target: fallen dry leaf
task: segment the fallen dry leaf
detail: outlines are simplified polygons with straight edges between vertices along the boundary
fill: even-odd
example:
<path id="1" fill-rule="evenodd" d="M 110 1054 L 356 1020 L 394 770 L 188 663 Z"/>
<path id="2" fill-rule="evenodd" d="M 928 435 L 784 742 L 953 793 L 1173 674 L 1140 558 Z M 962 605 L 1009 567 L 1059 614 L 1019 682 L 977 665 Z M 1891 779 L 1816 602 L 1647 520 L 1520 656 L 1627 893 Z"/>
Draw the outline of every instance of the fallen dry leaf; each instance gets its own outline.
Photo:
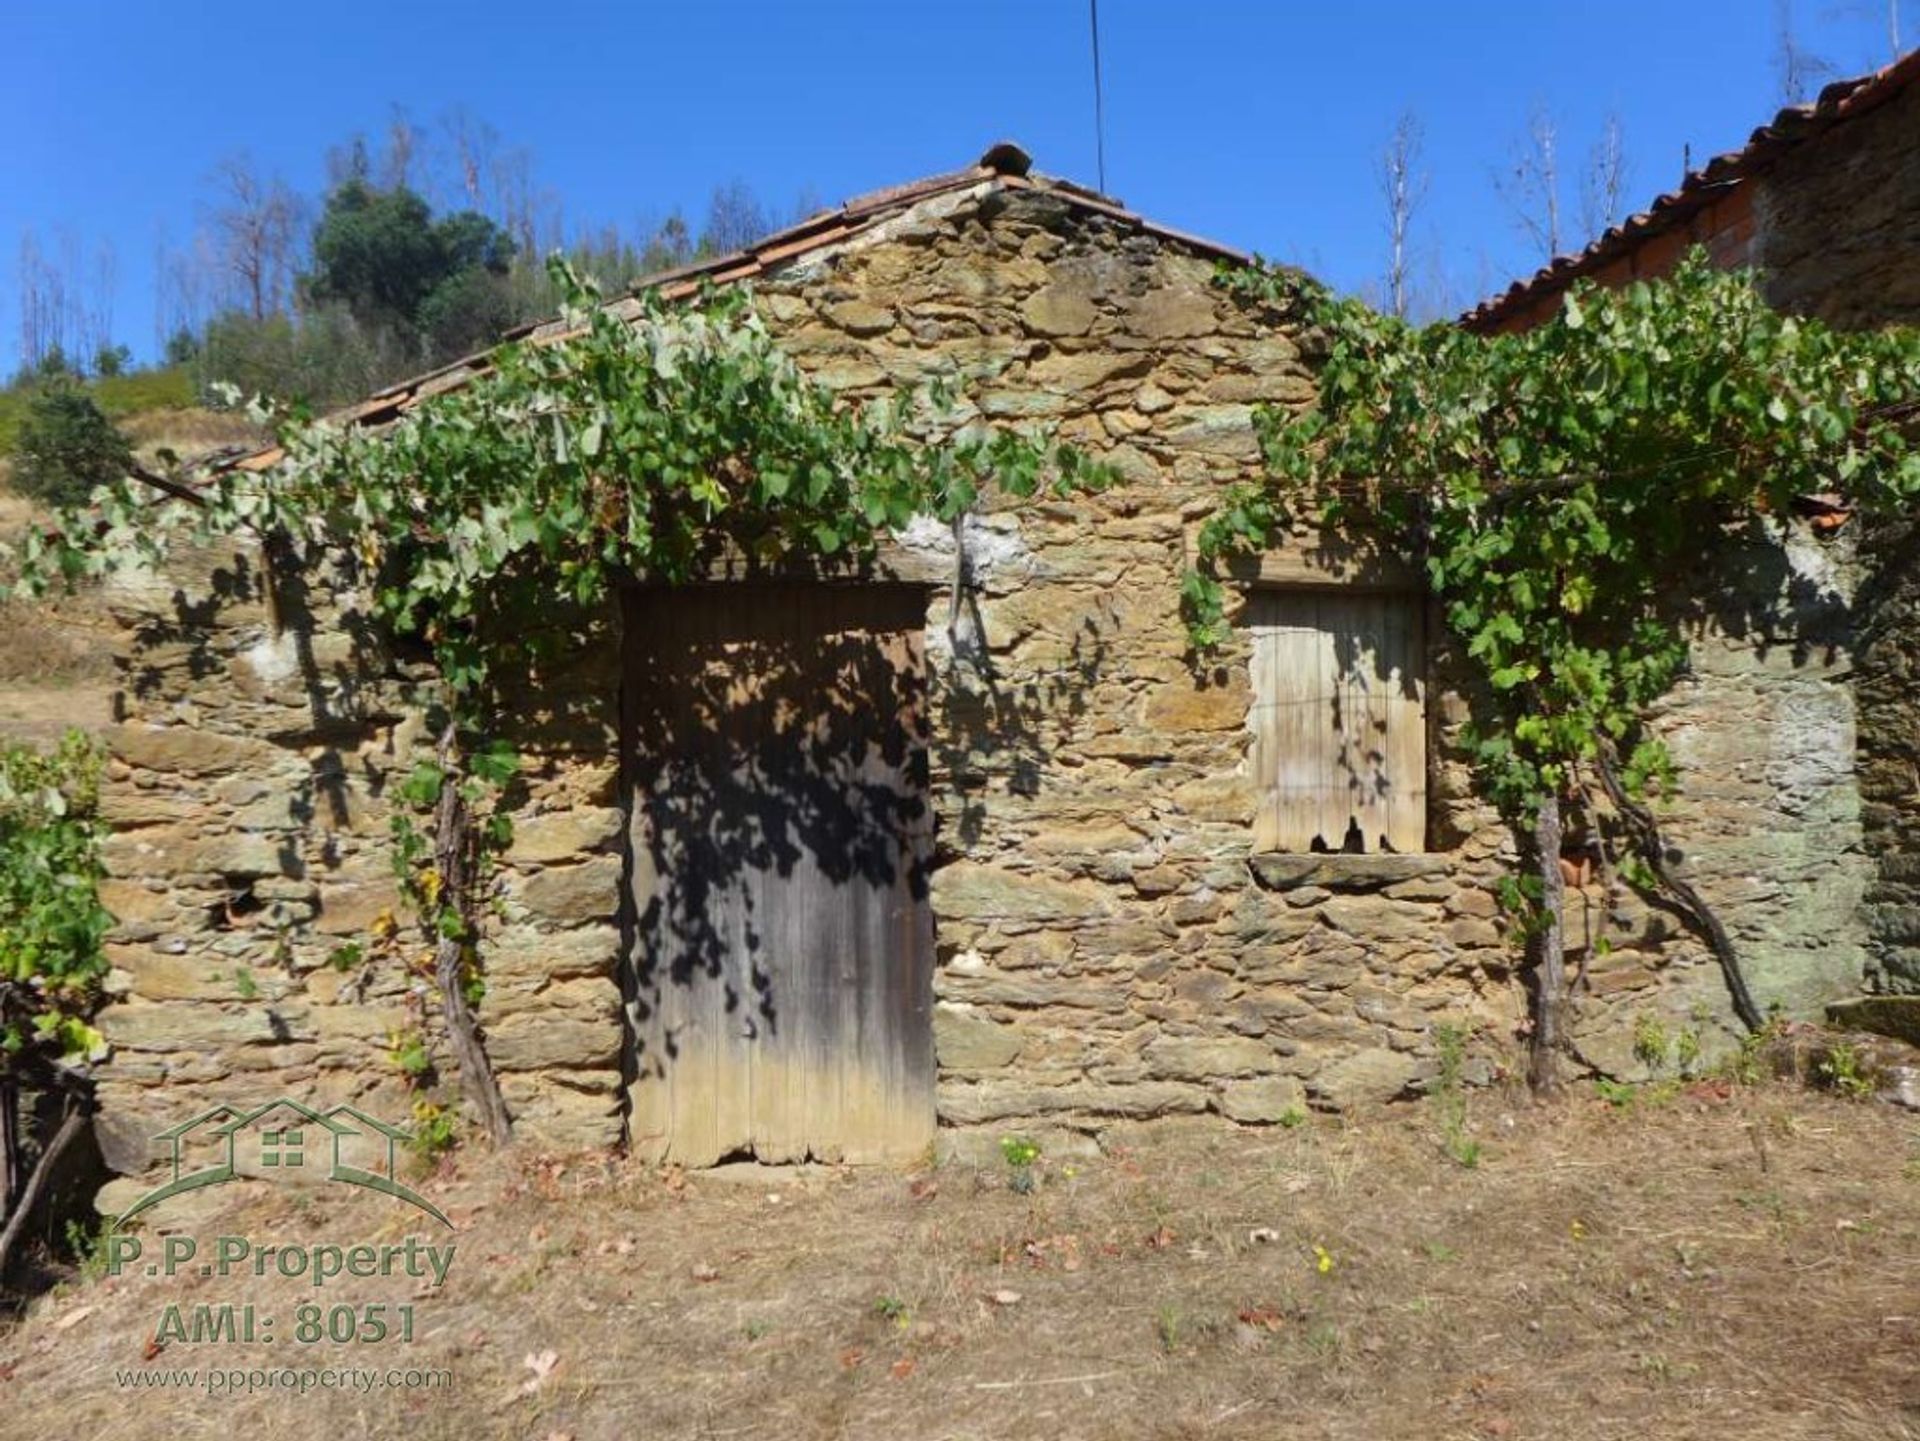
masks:
<path id="1" fill-rule="evenodd" d="M 89 1317 L 95 1309 L 92 1305 L 86 1305 L 78 1308 L 68 1313 L 53 1323 L 52 1329 L 61 1332 L 71 1329 Z"/>
<path id="2" fill-rule="evenodd" d="M 852 1370 L 861 1365 L 864 1359 L 864 1351 L 857 1347 L 844 1350 L 839 1354 L 839 1365 L 844 1370 Z"/>
<path id="3" fill-rule="evenodd" d="M 719 1276 L 718 1270 L 712 1266 L 704 1263 L 693 1265 L 690 1275 L 697 1282 L 705 1283 L 716 1281 Z"/>
<path id="4" fill-rule="evenodd" d="M 1010 1306 L 1018 1304 L 1022 1298 L 1021 1293 L 1010 1289 L 1001 1289 L 992 1293 L 988 1299 L 994 1304 L 1000 1306 Z"/>
<path id="5" fill-rule="evenodd" d="M 892 1377 L 897 1380 L 911 1376 L 916 1368 L 916 1361 L 911 1357 L 903 1357 L 892 1364 L 889 1370 Z"/>
<path id="6" fill-rule="evenodd" d="M 149 1338 L 142 1349 L 142 1360 L 151 1361 L 165 1349 L 165 1345 L 156 1338 Z"/>
<path id="7" fill-rule="evenodd" d="M 1277 1243 L 1280 1239 L 1280 1234 L 1275 1229 L 1263 1226 L 1250 1229 L 1248 1237 L 1251 1244 L 1268 1244 Z"/>
<path id="8" fill-rule="evenodd" d="M 559 1362 L 559 1354 L 550 1349 L 537 1353 L 528 1353 L 523 1360 L 523 1366 L 534 1373 L 532 1377 L 522 1383 L 520 1387 L 520 1395 L 531 1395 L 542 1386 L 555 1370 Z"/>

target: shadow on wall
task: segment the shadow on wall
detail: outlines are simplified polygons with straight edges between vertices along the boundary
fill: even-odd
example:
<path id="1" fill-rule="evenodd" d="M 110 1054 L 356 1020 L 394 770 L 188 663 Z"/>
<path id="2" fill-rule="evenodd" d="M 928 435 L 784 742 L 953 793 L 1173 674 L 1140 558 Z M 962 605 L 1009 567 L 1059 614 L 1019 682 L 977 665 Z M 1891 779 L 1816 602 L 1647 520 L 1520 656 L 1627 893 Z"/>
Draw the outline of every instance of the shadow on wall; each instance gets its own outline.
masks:
<path id="1" fill-rule="evenodd" d="M 983 838 L 987 814 L 986 796 L 997 782 L 1013 795 L 1031 797 L 1040 794 L 1053 750 L 1089 709 L 1089 695 L 1102 671 L 1109 650 L 1101 622 L 1114 623 L 1106 605 L 1076 621 L 1053 665 L 1021 667 L 1018 679 L 1002 676 L 995 660 L 995 645 L 972 589 L 967 588 L 944 609 L 948 660 L 938 676 L 934 697 L 933 753 L 950 787 L 950 812 L 940 818 L 952 834 L 937 836 L 943 856 L 970 849 Z"/>
<path id="2" fill-rule="evenodd" d="M 665 1080 L 690 1046 L 725 1053 L 741 1047 L 760 1058 L 873 1044 L 910 1048 L 918 1043 L 905 1022 L 928 1002 L 931 948 L 926 871 L 931 815 L 927 799 L 924 671 L 919 640 L 926 607 L 917 587 L 731 584 L 629 591 L 625 601 L 624 756 L 631 807 L 630 892 L 625 916 L 634 1026 L 632 1075 Z"/>
<path id="3" fill-rule="evenodd" d="M 350 758 L 373 727 L 401 718 L 395 648 L 365 611 L 332 603 L 326 584 L 316 585 L 310 569 L 283 555 L 272 563 L 272 584 L 262 563 L 243 553 L 225 555 L 197 578 L 192 590 L 174 588 L 165 604 L 134 623 L 115 718 L 124 721 L 134 709 L 159 714 L 173 701 L 192 701 L 203 708 L 212 696 L 229 712 L 214 727 L 278 745 L 311 747 L 311 775 L 296 785 L 285 815 L 293 829 L 279 837 L 282 874 L 298 877 L 306 870 L 298 840 L 314 820 L 325 819 L 333 831 L 348 825 L 353 807 L 349 791 L 356 783 L 375 796 L 384 788 L 385 773 L 363 765 L 356 776 Z M 326 866 L 338 863 L 330 842 L 318 858 Z"/>

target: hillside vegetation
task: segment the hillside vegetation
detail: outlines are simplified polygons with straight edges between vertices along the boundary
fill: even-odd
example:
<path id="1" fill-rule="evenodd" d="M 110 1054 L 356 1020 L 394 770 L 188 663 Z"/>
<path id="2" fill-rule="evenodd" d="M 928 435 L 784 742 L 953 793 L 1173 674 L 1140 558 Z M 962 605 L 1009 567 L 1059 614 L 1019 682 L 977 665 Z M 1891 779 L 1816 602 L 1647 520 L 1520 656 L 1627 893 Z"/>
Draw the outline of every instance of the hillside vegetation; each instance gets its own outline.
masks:
<path id="1" fill-rule="evenodd" d="M 146 422 L 153 414 L 198 410 L 196 387 L 189 366 L 175 365 L 135 371 L 124 375 L 96 378 L 86 385 L 95 402 L 108 417 L 123 422 L 137 417 Z M 33 383 L 17 383 L 0 391 L 0 455 L 12 449 L 16 439 L 18 426 L 33 393 Z"/>

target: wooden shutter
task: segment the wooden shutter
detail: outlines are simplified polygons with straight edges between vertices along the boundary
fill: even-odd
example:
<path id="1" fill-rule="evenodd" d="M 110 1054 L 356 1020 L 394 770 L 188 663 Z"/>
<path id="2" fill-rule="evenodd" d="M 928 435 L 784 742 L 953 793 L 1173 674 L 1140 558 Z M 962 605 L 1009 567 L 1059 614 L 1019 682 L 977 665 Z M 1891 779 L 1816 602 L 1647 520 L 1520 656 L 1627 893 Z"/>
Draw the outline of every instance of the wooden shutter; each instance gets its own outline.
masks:
<path id="1" fill-rule="evenodd" d="M 1250 595 L 1247 617 L 1253 636 L 1253 766 L 1262 797 L 1255 824 L 1256 850 L 1418 852 L 1424 850 L 1426 823 L 1425 689 L 1422 608 L 1417 596 L 1389 592 L 1262 590 Z"/>

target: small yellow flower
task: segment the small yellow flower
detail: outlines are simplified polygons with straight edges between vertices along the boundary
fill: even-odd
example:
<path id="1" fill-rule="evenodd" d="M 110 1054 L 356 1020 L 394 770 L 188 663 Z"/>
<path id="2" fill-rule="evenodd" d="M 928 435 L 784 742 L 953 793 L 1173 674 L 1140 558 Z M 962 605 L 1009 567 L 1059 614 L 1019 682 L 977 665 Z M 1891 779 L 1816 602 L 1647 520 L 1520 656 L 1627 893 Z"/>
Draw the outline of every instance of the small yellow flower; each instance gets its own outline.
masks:
<path id="1" fill-rule="evenodd" d="M 1586 1228 L 1580 1219 L 1576 1218 L 1570 1224 L 1570 1232 L 1572 1239 L 1577 1242 L 1584 1240 L 1587 1234 Z"/>
<path id="2" fill-rule="evenodd" d="M 1335 1262 L 1330 1252 L 1323 1246 L 1316 1243 L 1312 1248 L 1316 1259 L 1316 1268 L 1319 1274 L 1328 1275 L 1334 1270 Z"/>

